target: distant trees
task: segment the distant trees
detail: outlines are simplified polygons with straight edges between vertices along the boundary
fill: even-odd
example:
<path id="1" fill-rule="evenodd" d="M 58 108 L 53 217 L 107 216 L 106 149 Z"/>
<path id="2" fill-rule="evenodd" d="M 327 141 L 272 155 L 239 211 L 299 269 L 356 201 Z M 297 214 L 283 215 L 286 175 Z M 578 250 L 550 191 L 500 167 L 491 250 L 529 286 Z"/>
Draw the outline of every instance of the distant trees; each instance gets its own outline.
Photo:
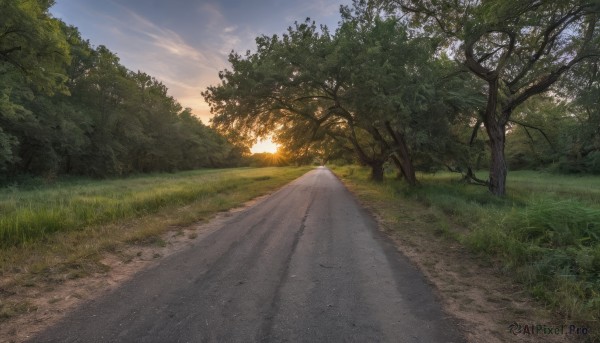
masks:
<path id="1" fill-rule="evenodd" d="M 60 174 L 72 174 L 98 176 L 123 175 L 142 172 L 167 171 L 205 167 L 219 167 L 235 165 L 242 155 L 223 137 L 202 123 L 167 93 L 167 89 L 161 82 L 142 72 L 132 72 L 120 64 L 118 57 L 104 46 L 93 47 L 83 39 L 77 29 L 50 17 L 47 10 L 53 2 L 38 0 L 10 1 L 0 0 L 0 178 L 6 179 L 21 174 L 50 176 Z"/>
<path id="2" fill-rule="evenodd" d="M 510 169 L 548 169 L 564 173 L 589 173 L 600 174 L 600 164 L 598 159 L 600 148 L 600 114 L 599 110 L 600 92 L 600 76 L 597 71 L 598 62 L 591 59 L 577 65 L 554 85 L 553 92 L 534 96 L 515 110 L 507 127 L 506 158 Z"/>

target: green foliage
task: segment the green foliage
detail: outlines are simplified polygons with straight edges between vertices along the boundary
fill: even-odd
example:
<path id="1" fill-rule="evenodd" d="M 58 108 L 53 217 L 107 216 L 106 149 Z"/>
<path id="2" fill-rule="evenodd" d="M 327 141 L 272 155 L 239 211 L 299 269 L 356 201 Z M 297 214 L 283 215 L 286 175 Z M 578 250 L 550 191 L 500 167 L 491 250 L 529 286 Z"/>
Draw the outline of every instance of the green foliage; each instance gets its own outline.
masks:
<path id="1" fill-rule="evenodd" d="M 569 104 L 566 114 L 568 120 L 564 120 L 560 131 L 559 152 L 558 170 L 567 173 L 589 173 L 600 174 L 599 156 L 600 146 L 600 63 L 596 61 L 587 61 L 573 70 L 563 81 L 560 90 L 565 96 L 573 99 Z"/>
<path id="2" fill-rule="evenodd" d="M 508 128 L 506 154 L 510 170 L 531 169 L 543 169 L 558 161 L 562 153 L 565 129 L 572 126 L 574 122 L 573 117 L 569 115 L 569 107 L 567 102 L 559 102 L 552 98 L 536 96 L 518 108 L 513 116 L 514 120 Z"/>
<path id="3" fill-rule="evenodd" d="M 131 72 L 121 65 L 117 56 L 103 46 L 93 47 L 83 39 L 77 29 L 52 18 L 47 12 L 50 2 L 28 0 L 24 1 L 0 1 L 0 34 L 0 181 L 9 182 L 20 175 L 39 175 L 51 179 L 57 175 L 71 174 L 101 177 L 146 172 L 184 170 L 205 167 L 222 167 L 239 165 L 242 156 L 225 139 L 192 115 L 190 109 L 184 109 L 167 93 L 167 89 L 161 82 L 142 72 Z"/>
<path id="4" fill-rule="evenodd" d="M 57 91 L 66 93 L 64 69 L 69 62 L 69 48 L 62 31 L 58 20 L 54 19 L 48 14 L 48 10 L 54 1 L 38 0 L 24 0 L 20 1 L 0 0 L 0 79 L 11 71 L 19 72 L 26 82 L 42 93 L 51 94 Z"/>
<path id="5" fill-rule="evenodd" d="M 6 171 L 8 165 L 14 164 L 14 156 L 13 151 L 15 147 L 16 143 L 14 138 L 12 135 L 4 133 L 4 132 L 0 127 L 0 172 Z"/>
<path id="6" fill-rule="evenodd" d="M 459 2 L 451 0 L 398 0 L 391 2 L 407 16 L 410 23 L 424 36 L 434 35 L 445 41 L 468 70 L 486 83 L 487 100 L 481 117 L 488 133 L 491 153 L 489 187 L 491 192 L 499 196 L 505 195 L 507 170 L 505 151 L 505 136 L 517 108 L 533 96 L 546 92 L 569 71 L 584 63 L 598 61 L 600 42 L 599 20 L 600 8 L 595 0 L 541 1 L 537 2 L 514 0 L 495 0 L 475 2 Z"/>
<path id="7" fill-rule="evenodd" d="M 228 59 L 233 69 L 220 72 L 221 85 L 209 87 L 203 94 L 215 116 L 212 124 L 221 132 L 235 133 L 242 143 L 248 144 L 256 138 L 275 132 L 276 140 L 288 151 L 296 151 L 303 156 L 317 155 L 324 160 L 353 151 L 360 163 L 371 166 L 374 177 L 378 176 L 382 165 L 393 156 L 397 166 L 411 183 L 415 184 L 413 163 L 423 169 L 439 168 L 453 144 L 451 124 L 459 109 L 471 111 L 480 96 L 462 78 L 449 76 L 456 66 L 445 57 L 435 58 L 436 41 L 425 38 L 413 39 L 400 19 L 393 17 L 384 17 L 364 2 L 356 2 L 353 15 L 346 7 L 341 23 L 333 35 L 325 26 L 318 29 L 314 22 L 297 23 L 282 36 L 258 37 L 256 51 L 243 56 L 233 52 Z"/>

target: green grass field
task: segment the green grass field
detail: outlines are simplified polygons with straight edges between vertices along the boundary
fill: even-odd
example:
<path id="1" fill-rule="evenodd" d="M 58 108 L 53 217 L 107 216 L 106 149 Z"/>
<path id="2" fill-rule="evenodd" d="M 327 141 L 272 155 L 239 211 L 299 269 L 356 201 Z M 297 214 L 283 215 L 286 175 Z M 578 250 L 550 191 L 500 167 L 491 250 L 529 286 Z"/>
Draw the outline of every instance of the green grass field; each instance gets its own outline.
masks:
<path id="1" fill-rule="evenodd" d="M 598 332 L 600 317 L 600 177 L 590 176 L 568 176 L 529 171 L 510 172 L 508 179 L 508 197 L 498 198 L 491 195 L 485 187 L 460 183 L 460 175 L 452 173 L 420 174 L 421 186 L 411 189 L 391 176 L 381 185 L 367 181 L 370 170 L 355 166 L 331 167 L 342 178 L 372 190 L 372 199 L 411 199 L 437 211 L 445 218 L 438 223 L 439 231 L 466 247 L 472 252 L 499 266 L 509 276 L 526 287 L 534 297 L 548 305 L 565 318 L 587 323 Z M 486 172 L 479 172 L 479 176 L 483 178 Z"/>
<path id="2" fill-rule="evenodd" d="M 0 190 L 0 247 L 16 246 L 42 240 L 56 232 L 80 230 L 96 225 L 110 223 L 125 219 L 140 217 L 166 209 L 180 207 L 195 203 L 203 203 L 205 208 L 197 213 L 193 213 L 190 218 L 182 218 L 183 223 L 204 218 L 208 213 L 227 209 L 251 198 L 288 182 L 306 172 L 308 168 L 242 168 L 240 169 L 206 170 L 133 177 L 124 179 L 106 180 L 74 180 L 60 181 L 50 185 L 27 186 L 20 188 L 18 186 L 6 187 Z"/>

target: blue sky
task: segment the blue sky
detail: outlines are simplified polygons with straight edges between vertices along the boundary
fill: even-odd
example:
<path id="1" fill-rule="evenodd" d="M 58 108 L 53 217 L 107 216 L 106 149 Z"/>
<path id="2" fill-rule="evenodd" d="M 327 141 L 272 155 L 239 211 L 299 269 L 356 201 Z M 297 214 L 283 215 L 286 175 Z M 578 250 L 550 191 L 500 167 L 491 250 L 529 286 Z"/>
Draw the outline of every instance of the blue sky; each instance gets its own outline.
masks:
<path id="1" fill-rule="evenodd" d="M 207 86 L 218 83 L 218 71 L 228 67 L 227 56 L 231 50 L 242 52 L 254 48 L 254 39 L 261 34 L 280 34 L 296 21 L 303 21 L 307 17 L 334 30 L 339 20 L 339 4 L 350 4 L 352 0 L 306 0 L 302 1 L 280 0 L 212 0 L 57 0 L 51 12 L 54 16 L 79 29 L 85 39 L 89 39 L 93 46 L 104 45 L 119 56 L 123 65 L 134 71 L 141 70 L 159 79 L 169 88 L 169 92 L 185 107 L 190 107 L 206 124 L 210 115 L 208 107 L 200 94 Z"/>

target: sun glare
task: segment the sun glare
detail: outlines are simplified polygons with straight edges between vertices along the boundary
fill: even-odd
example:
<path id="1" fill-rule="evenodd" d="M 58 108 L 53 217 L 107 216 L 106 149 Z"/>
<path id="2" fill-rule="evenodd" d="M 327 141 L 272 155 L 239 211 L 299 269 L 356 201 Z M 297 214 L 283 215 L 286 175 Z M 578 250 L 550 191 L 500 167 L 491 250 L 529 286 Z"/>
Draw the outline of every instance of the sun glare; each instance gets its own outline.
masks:
<path id="1" fill-rule="evenodd" d="M 277 152 L 278 146 L 269 139 L 262 139 L 264 140 L 259 140 L 251 149 L 252 154 L 253 153 L 271 153 L 273 154 Z"/>

